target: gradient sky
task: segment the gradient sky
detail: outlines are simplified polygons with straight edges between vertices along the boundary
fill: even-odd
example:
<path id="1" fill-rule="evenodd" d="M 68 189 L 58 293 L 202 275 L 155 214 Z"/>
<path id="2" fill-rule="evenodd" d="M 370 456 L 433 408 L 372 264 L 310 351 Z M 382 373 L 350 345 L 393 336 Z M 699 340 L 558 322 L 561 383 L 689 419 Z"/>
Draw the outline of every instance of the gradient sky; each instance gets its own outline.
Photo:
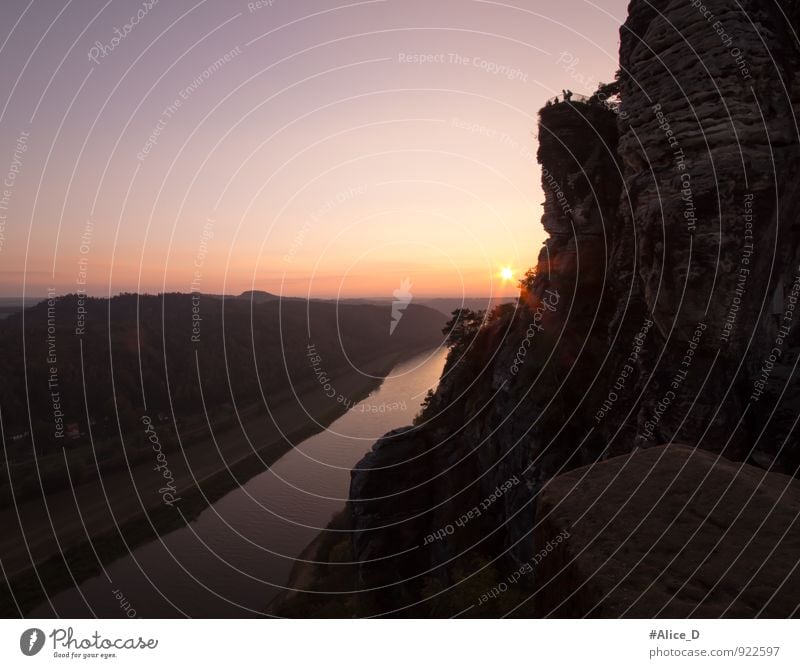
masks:
<path id="1" fill-rule="evenodd" d="M 49 290 L 107 295 L 124 291 L 237 293 L 258 288 L 285 295 L 387 297 L 408 277 L 413 295 L 483 296 L 515 291 L 497 280 L 500 267 L 511 266 L 518 275 L 534 263 L 542 242 L 540 173 L 536 163 L 536 110 L 564 87 L 590 94 L 598 81 L 610 81 L 617 66 L 618 33 L 627 0 L 562 1 L 388 0 L 361 2 L 310 0 L 236 1 L 4 0 L 0 6 L 2 116 L 0 120 L 0 170 L 6 183 L 0 210 L 0 296 L 42 296 Z M 434 62 L 412 63 L 406 55 L 434 56 Z M 562 52 L 569 52 L 573 70 L 567 71 Z M 142 19 L 126 28 L 138 11 Z"/>

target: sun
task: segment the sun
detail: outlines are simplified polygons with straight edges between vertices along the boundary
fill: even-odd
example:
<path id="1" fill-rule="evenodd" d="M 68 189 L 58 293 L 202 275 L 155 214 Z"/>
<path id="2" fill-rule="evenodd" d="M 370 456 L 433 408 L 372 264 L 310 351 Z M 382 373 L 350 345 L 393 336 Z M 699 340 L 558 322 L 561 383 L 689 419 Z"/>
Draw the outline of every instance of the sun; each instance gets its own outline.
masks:
<path id="1" fill-rule="evenodd" d="M 514 277 L 514 273 L 511 267 L 506 266 L 501 268 L 500 273 L 500 277 L 504 282 L 508 282 L 512 281 Z"/>

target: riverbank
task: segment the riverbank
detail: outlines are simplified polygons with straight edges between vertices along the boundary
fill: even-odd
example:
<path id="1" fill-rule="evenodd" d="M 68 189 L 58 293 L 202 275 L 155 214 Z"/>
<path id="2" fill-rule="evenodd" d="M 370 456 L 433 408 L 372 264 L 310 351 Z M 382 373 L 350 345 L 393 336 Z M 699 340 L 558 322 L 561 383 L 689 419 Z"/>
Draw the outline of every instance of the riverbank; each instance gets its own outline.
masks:
<path id="1" fill-rule="evenodd" d="M 265 611 L 269 616 L 295 618 L 347 618 L 356 616 L 356 606 L 355 595 L 351 593 L 357 589 L 356 567 L 353 563 L 351 543 L 351 520 L 346 507 L 331 519 L 328 525 L 300 554 L 290 574 L 286 589 L 275 597 L 266 607 Z"/>
<path id="2" fill-rule="evenodd" d="M 263 412 L 248 417 L 241 427 L 221 435 L 210 432 L 209 437 L 184 450 L 167 454 L 171 474 L 175 481 L 177 504 L 167 505 L 158 492 L 161 481 L 151 465 L 144 465 L 71 490 L 50 496 L 45 507 L 43 503 L 20 506 L 21 524 L 17 519 L 13 508 L 0 514 L 10 532 L 1 540 L 4 575 L 11 573 L 11 589 L 4 583 L 0 612 L 4 617 L 25 614 L 46 598 L 41 582 L 46 584 L 47 595 L 51 596 L 101 572 L 102 566 L 165 533 L 184 526 L 212 503 L 273 464 L 295 444 L 322 430 L 347 411 L 347 405 L 331 400 L 319 385 L 309 389 L 293 401 L 269 404 Z M 357 403 L 383 382 L 383 377 L 400 361 L 421 352 L 416 349 L 382 356 L 363 368 L 361 373 L 352 372 L 338 375 L 333 381 L 338 393 Z M 104 498 L 108 503 L 98 504 L 96 500 Z M 379 378 L 365 377 L 364 371 Z"/>

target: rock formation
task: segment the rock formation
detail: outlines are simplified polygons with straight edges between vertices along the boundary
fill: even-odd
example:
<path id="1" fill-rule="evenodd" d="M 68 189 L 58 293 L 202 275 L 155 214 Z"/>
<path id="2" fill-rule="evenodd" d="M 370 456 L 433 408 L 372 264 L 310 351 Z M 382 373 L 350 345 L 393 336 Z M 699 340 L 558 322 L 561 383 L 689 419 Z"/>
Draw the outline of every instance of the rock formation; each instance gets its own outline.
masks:
<path id="1" fill-rule="evenodd" d="M 793 373 L 800 339 L 800 313 L 794 310 L 800 290 L 800 245 L 798 238 L 798 82 L 800 2 L 772 3 L 743 0 L 736 6 L 722 0 L 634 0 L 621 34 L 619 105 L 592 100 L 551 104 L 540 111 L 539 152 L 545 201 L 542 223 L 549 237 L 522 291 L 518 309 L 495 309 L 470 341 L 454 344 L 439 386 L 415 425 L 386 435 L 353 471 L 350 505 L 362 614 L 458 614 L 481 599 L 473 584 L 489 572 L 504 575 L 536 560 L 542 539 L 535 505 L 544 483 L 573 469 L 642 448 L 680 441 L 728 458 L 794 474 L 800 462 L 794 428 L 800 400 Z M 535 588 L 538 569 L 532 569 L 522 584 Z M 507 597 L 499 612 L 515 610 L 517 598 Z M 517 611 L 532 613 L 525 603 Z"/>
<path id="2" fill-rule="evenodd" d="M 734 462 L 699 449 L 671 445 L 632 452 L 595 465 L 571 471 L 549 482 L 539 494 L 537 538 L 541 545 L 553 545 L 537 567 L 536 613 L 543 616 L 596 617 L 789 617 L 797 614 L 800 579 L 797 558 L 800 551 L 800 482 L 791 477 Z"/>

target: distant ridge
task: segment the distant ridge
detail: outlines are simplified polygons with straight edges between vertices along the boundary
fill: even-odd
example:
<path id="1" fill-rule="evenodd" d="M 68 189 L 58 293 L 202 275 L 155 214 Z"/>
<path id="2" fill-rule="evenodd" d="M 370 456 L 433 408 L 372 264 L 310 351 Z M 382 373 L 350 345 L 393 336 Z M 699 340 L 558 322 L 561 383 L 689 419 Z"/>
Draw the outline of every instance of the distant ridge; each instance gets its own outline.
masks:
<path id="1" fill-rule="evenodd" d="M 452 297 L 414 298 L 414 304 L 425 306 L 448 316 L 456 309 L 464 308 L 476 311 L 483 310 L 488 311 L 498 305 L 515 301 L 516 297 L 485 297 Z M 278 295 L 264 290 L 247 290 L 238 295 L 228 295 L 209 293 L 202 293 L 204 297 L 218 299 L 247 301 L 256 304 L 261 304 L 278 301 L 308 301 L 302 297 L 291 297 Z M 21 299 L 23 298 L 0 298 L 0 319 L 34 306 L 47 298 L 42 297 Z M 364 298 L 346 298 L 336 299 L 312 297 L 309 301 L 353 305 L 391 306 L 392 299 Z"/>
<path id="2" fill-rule="evenodd" d="M 254 303 L 264 303 L 288 298 L 277 296 L 275 294 L 260 290 L 243 291 L 236 299 L 239 299 L 251 301 Z"/>

